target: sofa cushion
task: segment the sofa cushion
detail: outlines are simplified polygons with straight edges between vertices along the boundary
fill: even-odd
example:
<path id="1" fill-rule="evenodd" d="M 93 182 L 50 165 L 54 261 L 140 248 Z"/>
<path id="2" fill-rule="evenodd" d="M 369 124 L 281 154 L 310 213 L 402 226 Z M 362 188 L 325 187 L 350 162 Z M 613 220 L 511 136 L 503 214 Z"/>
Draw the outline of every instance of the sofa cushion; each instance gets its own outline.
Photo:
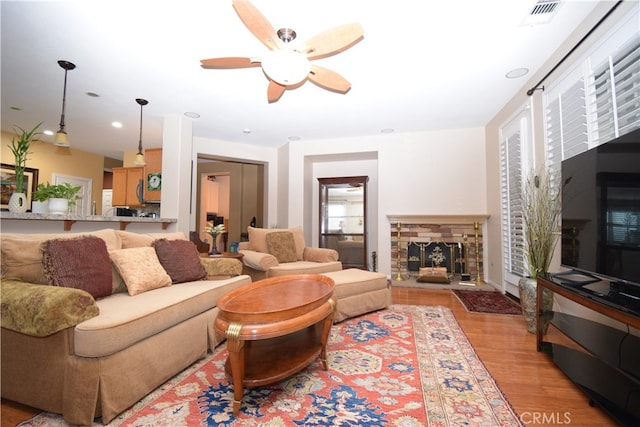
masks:
<path id="1" fill-rule="evenodd" d="M 115 231 L 111 229 L 106 229 L 93 232 L 75 233 L 35 234 L 11 233 L 0 233 L 1 260 L 2 266 L 2 277 L 17 279 L 30 283 L 46 285 L 48 282 L 44 275 L 42 260 L 41 243 L 51 239 L 67 239 L 87 235 L 99 237 L 104 240 L 109 251 L 121 249 L 121 241 Z M 116 288 L 117 284 L 113 283 Z"/>
<path id="2" fill-rule="evenodd" d="M 1 283 L 2 302 L 1 319 L 2 327 L 24 334 L 39 337 L 44 337 L 82 322 L 99 315 L 99 310 L 93 297 L 88 293 L 79 289 L 30 284 L 15 280 L 3 279 Z"/>
<path id="3" fill-rule="evenodd" d="M 97 357 L 106 356 L 117 352 L 177 324 L 214 308 L 219 297 L 228 292 L 251 282 L 247 275 L 222 280 L 186 282 L 180 285 L 161 288 L 132 297 L 125 293 L 115 294 L 96 302 L 100 310 L 100 315 L 77 325 L 74 331 L 74 353 L 81 357 Z M 168 347 L 157 351 L 172 351 Z"/>
<path id="4" fill-rule="evenodd" d="M 242 262 L 249 267 L 259 271 L 266 271 L 271 268 L 279 265 L 278 261 L 276 257 L 268 253 L 264 253 L 251 250 L 242 250 L 240 251 L 243 255 Z"/>
<path id="5" fill-rule="evenodd" d="M 275 232 L 289 231 L 293 233 L 296 249 L 297 260 L 303 260 L 303 252 L 305 247 L 305 243 L 303 234 L 303 230 L 301 226 L 287 229 L 269 229 L 248 227 L 248 235 L 251 249 L 258 252 L 269 253 L 268 247 L 266 239 L 267 234 Z"/>
<path id="6" fill-rule="evenodd" d="M 153 246 L 160 263 L 164 269 L 171 278 L 173 284 L 204 279 L 207 275 L 207 272 L 200 261 L 200 256 L 194 243 L 187 240 L 176 240 L 158 239 L 153 242 Z"/>
<path id="7" fill-rule="evenodd" d="M 171 278 L 163 268 L 159 261 L 154 248 L 150 247 L 138 247 L 134 248 L 124 249 L 110 252 L 111 259 L 126 284 L 129 295 L 133 296 L 147 291 L 171 285 Z"/>
<path id="8" fill-rule="evenodd" d="M 340 260 L 342 262 L 337 251 L 333 249 L 327 248 L 305 247 L 303 255 L 305 261 L 319 262 L 320 263 L 336 261 Z"/>
<path id="9" fill-rule="evenodd" d="M 121 248 L 124 249 L 146 246 L 151 247 L 154 241 L 162 238 L 170 240 L 188 240 L 183 232 L 161 233 L 137 233 L 120 230 L 115 230 L 121 241 Z"/>
<path id="10" fill-rule="evenodd" d="M 266 236 L 268 251 L 271 255 L 275 256 L 279 263 L 294 262 L 298 260 L 297 256 L 295 243 L 293 235 L 290 231 L 282 231 L 269 233 Z"/>
<path id="11" fill-rule="evenodd" d="M 95 298 L 100 298 L 112 294 L 112 267 L 105 241 L 95 236 L 83 236 L 71 239 L 51 239 L 42 243 L 41 248 L 43 255 L 43 272 L 50 285 L 74 288 L 85 290 Z"/>

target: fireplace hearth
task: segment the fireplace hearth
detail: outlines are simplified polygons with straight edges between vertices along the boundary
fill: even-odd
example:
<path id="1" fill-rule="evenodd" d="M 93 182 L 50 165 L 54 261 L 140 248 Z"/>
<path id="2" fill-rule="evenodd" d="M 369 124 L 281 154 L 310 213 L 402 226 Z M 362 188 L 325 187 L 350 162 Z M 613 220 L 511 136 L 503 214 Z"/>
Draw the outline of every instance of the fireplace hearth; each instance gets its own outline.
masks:
<path id="1" fill-rule="evenodd" d="M 391 260 L 391 276 L 396 280 L 418 276 L 420 268 L 431 267 L 446 267 L 449 273 L 454 275 L 470 275 L 471 279 L 479 283 L 483 282 L 482 275 L 483 252 L 482 241 L 482 224 L 489 217 L 486 215 L 386 215 L 390 222 Z"/>

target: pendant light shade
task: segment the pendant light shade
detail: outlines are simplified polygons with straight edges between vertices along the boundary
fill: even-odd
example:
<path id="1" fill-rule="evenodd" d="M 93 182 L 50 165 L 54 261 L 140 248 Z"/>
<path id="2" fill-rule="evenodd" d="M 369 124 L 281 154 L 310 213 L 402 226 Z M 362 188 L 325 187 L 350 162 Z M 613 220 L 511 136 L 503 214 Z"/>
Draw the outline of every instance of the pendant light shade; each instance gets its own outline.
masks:
<path id="1" fill-rule="evenodd" d="M 139 166 L 143 166 L 146 164 L 143 153 L 142 148 L 142 130 L 143 110 L 143 106 L 148 104 L 148 100 L 138 98 L 136 101 L 140 106 L 140 131 L 139 138 L 138 151 L 135 158 L 134 164 Z"/>
<path id="2" fill-rule="evenodd" d="M 65 70 L 64 84 L 63 91 L 62 111 L 60 120 L 59 129 L 56 133 L 54 143 L 54 145 L 65 147 L 69 147 L 70 145 L 67 134 L 65 130 L 65 115 L 66 97 L 67 75 L 68 71 L 75 69 L 76 66 L 72 63 L 68 61 L 62 60 L 58 61 L 59 66 Z"/>

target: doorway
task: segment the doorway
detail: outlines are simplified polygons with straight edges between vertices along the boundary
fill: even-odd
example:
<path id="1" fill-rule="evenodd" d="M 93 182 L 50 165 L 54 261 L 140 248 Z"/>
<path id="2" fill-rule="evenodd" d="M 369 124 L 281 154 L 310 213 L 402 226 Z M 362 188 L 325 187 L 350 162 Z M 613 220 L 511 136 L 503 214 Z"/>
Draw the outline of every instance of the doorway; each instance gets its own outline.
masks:
<path id="1" fill-rule="evenodd" d="M 58 185 L 67 183 L 74 187 L 80 187 L 80 191 L 78 193 L 79 199 L 75 205 L 69 207 L 69 213 L 76 215 L 90 215 L 91 211 L 92 193 L 92 179 L 88 178 L 70 176 L 54 173 L 53 176 L 53 184 Z"/>

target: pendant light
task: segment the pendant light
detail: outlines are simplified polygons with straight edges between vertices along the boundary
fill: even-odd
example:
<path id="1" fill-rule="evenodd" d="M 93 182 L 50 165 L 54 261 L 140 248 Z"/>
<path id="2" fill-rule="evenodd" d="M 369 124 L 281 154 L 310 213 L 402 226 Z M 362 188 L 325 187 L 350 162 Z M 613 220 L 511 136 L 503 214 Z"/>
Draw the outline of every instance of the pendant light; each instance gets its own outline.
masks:
<path id="1" fill-rule="evenodd" d="M 148 104 L 148 100 L 138 98 L 136 101 L 140 106 L 140 131 L 139 138 L 138 151 L 135 158 L 134 164 L 139 166 L 143 166 L 146 164 L 142 150 L 142 128 L 143 110 L 143 106 Z"/>
<path id="2" fill-rule="evenodd" d="M 62 60 L 58 61 L 59 66 L 65 70 L 64 84 L 63 93 L 62 110 L 59 128 L 55 136 L 54 145 L 65 147 L 70 147 L 66 131 L 64 130 L 65 126 L 64 120 L 65 118 L 66 93 L 67 77 L 67 71 L 75 69 L 76 66 L 72 63 L 68 61 Z"/>

